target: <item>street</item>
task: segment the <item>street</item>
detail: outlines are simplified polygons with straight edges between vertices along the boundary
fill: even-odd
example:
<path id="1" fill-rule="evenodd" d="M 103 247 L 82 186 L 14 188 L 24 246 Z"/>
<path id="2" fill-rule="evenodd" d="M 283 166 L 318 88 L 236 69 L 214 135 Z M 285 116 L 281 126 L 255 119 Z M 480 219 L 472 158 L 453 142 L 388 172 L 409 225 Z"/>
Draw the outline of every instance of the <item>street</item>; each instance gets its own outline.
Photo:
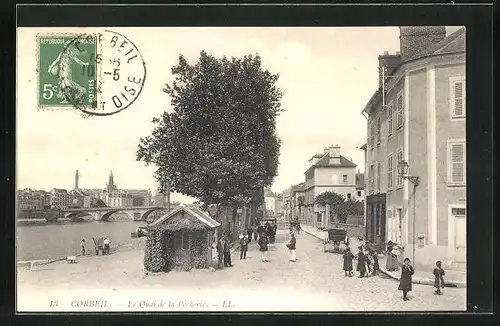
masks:
<path id="1" fill-rule="evenodd" d="M 352 278 L 345 277 L 342 268 L 342 259 L 340 254 L 323 252 L 323 242 L 303 232 L 297 235 L 297 262 L 290 262 L 288 250 L 285 245 L 289 237 L 287 229 L 278 229 L 275 245 L 270 247 L 268 263 L 261 262 L 260 252 L 255 241 L 249 244 L 247 259 L 239 260 L 239 250 L 232 255 L 233 266 L 220 270 L 198 270 L 194 269 L 189 272 L 172 271 L 164 274 L 144 276 L 142 259 L 144 254 L 142 245 L 131 250 L 123 249 L 110 256 L 88 257 L 82 258 L 78 264 L 55 263 L 31 272 L 27 271 L 18 271 L 18 284 L 19 298 L 23 298 L 23 293 L 32 297 L 41 297 L 63 293 L 78 293 L 87 289 L 123 294 L 127 291 L 137 292 L 139 297 L 148 297 L 148 291 L 159 291 L 165 293 L 184 293 L 217 297 L 224 293 L 238 303 L 234 310 L 315 311 L 414 311 L 465 310 L 466 288 L 445 288 L 442 296 L 434 295 L 432 286 L 414 284 L 409 296 L 411 300 L 406 303 L 402 300 L 397 281 L 379 276 L 359 279 L 356 272 Z"/>

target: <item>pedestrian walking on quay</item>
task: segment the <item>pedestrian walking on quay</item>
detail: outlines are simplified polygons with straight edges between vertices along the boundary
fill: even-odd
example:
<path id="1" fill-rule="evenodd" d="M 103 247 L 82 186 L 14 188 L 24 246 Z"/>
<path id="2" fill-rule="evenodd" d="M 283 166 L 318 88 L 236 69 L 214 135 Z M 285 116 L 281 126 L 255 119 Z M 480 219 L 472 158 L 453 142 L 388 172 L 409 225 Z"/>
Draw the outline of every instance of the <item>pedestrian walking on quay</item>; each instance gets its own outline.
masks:
<path id="1" fill-rule="evenodd" d="M 296 262 L 296 239 L 294 233 L 291 233 L 291 236 L 290 241 L 287 245 L 288 248 L 290 253 L 290 261 L 292 262 Z"/>
<path id="2" fill-rule="evenodd" d="M 300 227 L 300 223 L 297 219 L 296 225 L 296 229 L 298 234 L 300 234 L 301 226 Z"/>
<path id="3" fill-rule="evenodd" d="M 223 267 L 224 244 L 223 243 L 221 239 L 219 238 L 217 242 L 216 248 L 218 255 L 218 269 L 222 269 Z"/>
<path id="4" fill-rule="evenodd" d="M 251 243 L 252 239 L 252 237 L 253 231 L 251 227 L 246 231 L 247 235 L 247 242 L 250 243 Z"/>
<path id="5" fill-rule="evenodd" d="M 84 256 L 85 256 L 85 239 L 82 239 L 80 244 L 81 250 L 81 255 Z"/>
<path id="6" fill-rule="evenodd" d="M 414 274 L 414 270 L 410 263 L 411 263 L 409 258 L 405 258 L 404 263 L 402 267 L 400 282 L 398 288 L 399 291 L 400 289 L 403 293 L 403 300 L 408 302 L 409 298 L 407 296 L 408 292 L 412 291 L 412 275 Z"/>
<path id="7" fill-rule="evenodd" d="M 360 274 L 359 277 L 361 278 L 365 276 L 366 272 L 366 257 L 364 253 L 363 254 L 363 249 L 360 245 L 357 259 L 358 261 L 357 266 L 357 270 Z"/>
<path id="8" fill-rule="evenodd" d="M 259 249 L 261 252 L 262 263 L 263 262 L 268 262 L 267 258 L 268 252 L 268 246 L 269 242 L 266 236 L 262 233 L 260 236 L 259 241 Z"/>
<path id="9" fill-rule="evenodd" d="M 228 239 L 226 238 L 224 238 L 223 247 L 223 252 L 224 266 L 227 267 L 232 267 L 231 256 L 230 248 Z"/>
<path id="10" fill-rule="evenodd" d="M 271 228 L 272 235 L 271 242 L 272 243 L 274 244 L 275 242 L 277 230 L 277 226 L 276 223 L 274 223 Z"/>
<path id="11" fill-rule="evenodd" d="M 265 229 L 262 225 L 258 224 L 260 225 L 257 227 L 257 231 L 259 238 L 259 242 L 261 238 L 262 238 L 265 231 Z"/>
<path id="12" fill-rule="evenodd" d="M 110 245 L 111 241 L 107 238 L 105 237 L 103 241 L 104 248 L 103 249 L 103 254 L 110 254 Z"/>
<path id="13" fill-rule="evenodd" d="M 445 272 L 443 268 L 442 269 L 442 264 L 441 260 L 436 262 L 436 267 L 433 272 L 435 278 L 434 282 L 434 286 L 436 289 L 435 294 L 439 295 L 443 294 L 441 290 L 444 286 L 444 278 Z"/>
<path id="14" fill-rule="evenodd" d="M 354 257 L 349 247 L 347 247 L 343 255 L 343 269 L 347 278 L 347 276 L 351 277 L 352 276 L 353 266 L 352 262 Z"/>
<path id="15" fill-rule="evenodd" d="M 247 234 L 243 234 L 243 235 L 240 239 L 240 260 L 242 259 L 246 259 L 246 255 L 248 248 L 248 243 L 250 238 L 249 238 Z"/>
<path id="16" fill-rule="evenodd" d="M 372 272 L 371 263 L 371 254 L 369 250 L 365 255 L 366 267 L 367 271 L 366 272 L 366 276 L 368 277 L 370 276 Z"/>
<path id="17" fill-rule="evenodd" d="M 257 241 L 258 237 L 258 227 L 255 223 L 252 228 L 254 240 Z"/>
<path id="18" fill-rule="evenodd" d="M 378 254 L 376 250 L 373 250 L 371 254 L 371 255 L 373 262 L 373 268 L 372 275 L 378 275 L 380 272 L 380 268 L 378 258 Z"/>

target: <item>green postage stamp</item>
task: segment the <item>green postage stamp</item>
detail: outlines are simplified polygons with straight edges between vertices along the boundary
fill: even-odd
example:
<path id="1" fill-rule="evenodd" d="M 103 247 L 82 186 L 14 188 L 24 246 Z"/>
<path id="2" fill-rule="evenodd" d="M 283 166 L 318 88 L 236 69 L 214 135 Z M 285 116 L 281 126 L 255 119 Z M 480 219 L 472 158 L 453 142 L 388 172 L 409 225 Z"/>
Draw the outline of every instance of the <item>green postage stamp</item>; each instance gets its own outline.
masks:
<path id="1" fill-rule="evenodd" d="M 99 55 L 99 37 L 95 34 L 81 35 L 57 34 L 37 35 L 38 73 L 38 108 L 43 109 L 60 109 L 65 108 L 96 109 L 98 104 L 98 86 L 99 76 L 97 66 Z"/>

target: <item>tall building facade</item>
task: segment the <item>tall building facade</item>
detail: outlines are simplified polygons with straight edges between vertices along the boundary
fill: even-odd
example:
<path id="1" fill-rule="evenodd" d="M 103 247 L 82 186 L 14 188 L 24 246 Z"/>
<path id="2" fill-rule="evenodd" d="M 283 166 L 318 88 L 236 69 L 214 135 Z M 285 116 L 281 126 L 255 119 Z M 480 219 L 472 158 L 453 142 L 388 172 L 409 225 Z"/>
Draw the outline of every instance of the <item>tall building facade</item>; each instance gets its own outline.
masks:
<path id="1" fill-rule="evenodd" d="M 65 189 L 54 188 L 50 193 L 50 207 L 54 209 L 64 209 L 68 208 L 71 204 L 71 197 L 67 190 Z"/>
<path id="2" fill-rule="evenodd" d="M 334 192 L 339 194 L 348 200 L 353 200 L 362 199 L 357 197 L 356 180 L 356 169 L 357 165 L 342 155 L 340 151 L 340 145 L 332 146 L 324 149 L 324 154 L 316 154 L 309 160 L 310 166 L 305 173 L 305 180 L 304 191 L 305 201 L 304 205 L 305 221 L 311 224 L 324 223 L 326 214 L 325 208 L 314 203 L 317 196 L 325 192 Z"/>
<path id="3" fill-rule="evenodd" d="M 380 85 L 363 110 L 367 117 L 368 138 L 366 148 L 365 163 L 367 175 L 366 217 L 367 241 L 385 243 L 390 240 L 402 244 L 405 248 L 405 255 L 414 261 L 416 267 L 431 268 L 437 260 L 442 260 L 449 267 L 464 267 L 466 258 L 466 169 L 466 136 L 465 29 L 461 29 L 447 37 L 445 27 L 431 26 L 400 26 L 400 52 L 394 55 L 384 54 L 379 57 Z M 406 162 L 409 169 L 407 175 L 419 177 L 419 183 L 415 186 L 397 170 L 401 162 Z"/>

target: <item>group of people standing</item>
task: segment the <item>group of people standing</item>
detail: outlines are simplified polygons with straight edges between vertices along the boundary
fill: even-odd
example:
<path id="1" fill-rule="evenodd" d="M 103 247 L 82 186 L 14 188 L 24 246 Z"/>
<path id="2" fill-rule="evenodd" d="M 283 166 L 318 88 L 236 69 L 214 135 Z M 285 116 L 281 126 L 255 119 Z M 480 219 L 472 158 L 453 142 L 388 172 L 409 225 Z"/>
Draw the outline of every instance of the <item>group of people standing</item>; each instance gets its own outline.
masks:
<path id="1" fill-rule="evenodd" d="M 98 255 L 100 250 L 101 250 L 103 255 L 110 254 L 110 248 L 111 240 L 110 240 L 106 237 L 102 238 L 98 238 L 98 239 L 93 238 L 95 246 L 95 254 Z M 82 239 L 80 243 L 81 255 L 81 256 L 85 256 L 87 252 L 86 251 L 86 244 L 85 239 Z"/>
<path id="2" fill-rule="evenodd" d="M 248 250 L 248 244 L 253 240 L 258 241 L 259 249 L 262 254 L 262 261 L 267 262 L 268 245 L 275 242 L 277 227 L 275 223 L 272 225 L 267 221 L 264 226 L 255 224 L 241 235 L 239 240 L 240 252 L 240 259 L 246 259 L 246 255 Z M 218 268 L 220 269 L 224 267 L 232 267 L 230 245 L 227 236 L 222 236 L 218 241 L 216 247 L 218 254 Z"/>
<path id="3" fill-rule="evenodd" d="M 364 248 L 360 245 L 357 257 L 354 256 L 349 247 L 347 247 L 343 255 L 343 268 L 346 277 L 351 277 L 353 272 L 353 259 L 357 258 L 357 267 L 356 269 L 359 273 L 360 278 L 372 275 L 376 275 L 380 273 L 380 268 L 378 260 L 378 255 L 376 250 L 369 250 L 365 255 Z M 401 272 L 400 281 L 397 289 L 403 292 L 403 301 L 409 301 L 408 292 L 412 291 L 412 277 L 415 272 L 413 267 L 409 258 L 405 258 L 401 267 Z M 441 289 L 444 288 L 444 278 L 445 272 L 442 266 L 442 262 L 437 260 L 436 265 L 433 271 L 434 279 L 435 294 L 442 295 Z M 370 265 L 373 260 L 373 269 Z"/>
<path id="4" fill-rule="evenodd" d="M 218 255 L 218 268 L 221 269 L 224 267 L 233 267 L 231 259 L 231 249 L 228 237 L 227 236 L 223 236 L 217 240 L 216 248 Z"/>
<path id="5" fill-rule="evenodd" d="M 378 275 L 380 272 L 380 268 L 378 259 L 378 255 L 376 250 L 366 250 L 361 246 L 357 248 L 359 251 L 356 258 L 351 251 L 349 247 L 347 247 L 343 255 L 343 269 L 347 278 L 347 276 L 351 277 L 353 272 L 353 259 L 357 258 L 357 266 L 356 270 L 360 273 L 359 278 Z"/>

